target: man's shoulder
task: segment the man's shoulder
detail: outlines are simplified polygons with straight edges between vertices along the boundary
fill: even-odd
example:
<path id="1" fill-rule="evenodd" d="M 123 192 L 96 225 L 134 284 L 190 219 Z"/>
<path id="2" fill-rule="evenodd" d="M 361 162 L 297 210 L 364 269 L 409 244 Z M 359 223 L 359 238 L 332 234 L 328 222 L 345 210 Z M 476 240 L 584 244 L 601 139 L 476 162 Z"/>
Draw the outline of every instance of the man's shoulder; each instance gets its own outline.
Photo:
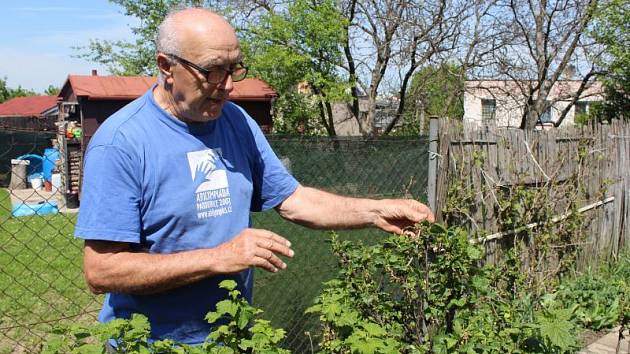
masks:
<path id="1" fill-rule="evenodd" d="M 237 104 L 231 101 L 227 101 L 225 105 L 223 111 L 223 115 L 229 118 L 225 121 L 229 121 L 236 129 L 243 129 L 252 130 L 252 128 L 257 127 L 256 121 L 241 107 Z"/>
<path id="2" fill-rule="evenodd" d="M 100 125 L 95 134 L 90 141 L 90 145 L 117 145 L 127 137 L 140 136 L 151 130 L 147 125 L 152 120 L 147 118 L 154 113 L 150 106 L 146 94 L 134 100 L 110 116 Z"/>

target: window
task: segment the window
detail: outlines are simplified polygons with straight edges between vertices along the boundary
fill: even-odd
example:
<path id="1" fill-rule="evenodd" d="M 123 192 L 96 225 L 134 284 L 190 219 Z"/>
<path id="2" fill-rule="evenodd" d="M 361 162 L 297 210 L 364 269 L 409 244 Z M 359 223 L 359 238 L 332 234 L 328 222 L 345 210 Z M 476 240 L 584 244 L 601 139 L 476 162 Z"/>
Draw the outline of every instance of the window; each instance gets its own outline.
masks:
<path id="1" fill-rule="evenodd" d="M 493 120 L 495 119 L 496 111 L 496 101 L 493 99 L 482 99 L 482 120 L 484 121 Z"/>
<path id="2" fill-rule="evenodd" d="M 584 125 L 585 124 L 589 121 L 589 117 L 590 103 L 587 101 L 579 101 L 574 104 L 575 108 L 574 115 L 574 122 L 580 125 Z"/>
<path id="3" fill-rule="evenodd" d="M 552 114 L 551 109 L 552 111 L 552 106 L 550 102 L 546 100 L 545 104 L 547 107 L 547 108 L 542 114 L 540 117 L 540 122 L 543 123 L 548 123 L 552 122 Z"/>
<path id="4" fill-rule="evenodd" d="M 589 110 L 589 103 L 586 101 L 579 101 L 575 103 L 575 113 L 576 115 L 581 114 L 587 114 Z"/>

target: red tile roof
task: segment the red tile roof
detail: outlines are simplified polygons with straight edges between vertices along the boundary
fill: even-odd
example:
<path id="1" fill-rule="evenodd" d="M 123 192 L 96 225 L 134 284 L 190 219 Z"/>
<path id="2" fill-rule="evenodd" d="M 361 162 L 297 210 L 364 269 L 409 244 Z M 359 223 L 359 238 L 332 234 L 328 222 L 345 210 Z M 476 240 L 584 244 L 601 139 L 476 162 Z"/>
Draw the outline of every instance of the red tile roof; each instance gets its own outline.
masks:
<path id="1" fill-rule="evenodd" d="M 70 84 L 76 96 L 84 96 L 94 100 L 113 99 L 134 99 L 142 95 L 152 85 L 156 82 L 156 77 L 132 76 L 101 76 L 93 75 L 87 76 L 73 75 L 69 75 L 64 87 Z M 253 78 L 249 78 L 242 81 L 234 83 L 234 89 L 230 95 L 230 99 L 235 100 L 257 100 L 268 101 L 277 96 L 274 90 L 263 81 Z"/>
<path id="2" fill-rule="evenodd" d="M 156 82 L 156 78 L 152 77 L 128 76 L 91 76 L 69 75 L 64 87 L 69 83 L 76 96 L 84 96 L 90 99 L 134 99 L 140 96 L 152 85 Z"/>
<path id="3" fill-rule="evenodd" d="M 30 96 L 28 97 L 17 97 L 0 104 L 0 116 L 8 116 L 15 117 L 20 116 L 29 117 L 38 116 L 45 111 L 54 107 L 57 105 L 57 96 Z"/>
<path id="4" fill-rule="evenodd" d="M 268 101 L 279 95 L 264 81 L 254 78 L 248 78 L 241 81 L 235 82 L 233 91 L 230 94 L 230 99 L 235 101 L 242 100 L 255 100 Z"/>

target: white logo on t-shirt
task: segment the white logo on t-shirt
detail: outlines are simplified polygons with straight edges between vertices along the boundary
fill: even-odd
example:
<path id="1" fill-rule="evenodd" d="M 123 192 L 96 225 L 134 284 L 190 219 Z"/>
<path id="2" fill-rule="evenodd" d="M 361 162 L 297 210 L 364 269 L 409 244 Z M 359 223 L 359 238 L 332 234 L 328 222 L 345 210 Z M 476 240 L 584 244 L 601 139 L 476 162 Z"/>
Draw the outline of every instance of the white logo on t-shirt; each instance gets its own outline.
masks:
<path id="1" fill-rule="evenodd" d="M 187 156 L 193 182 L 195 186 L 197 217 L 201 219 L 223 215 L 232 212 L 232 207 L 226 170 L 217 168 L 217 161 L 221 156 L 221 149 L 207 149 L 199 151 L 188 152 Z"/>

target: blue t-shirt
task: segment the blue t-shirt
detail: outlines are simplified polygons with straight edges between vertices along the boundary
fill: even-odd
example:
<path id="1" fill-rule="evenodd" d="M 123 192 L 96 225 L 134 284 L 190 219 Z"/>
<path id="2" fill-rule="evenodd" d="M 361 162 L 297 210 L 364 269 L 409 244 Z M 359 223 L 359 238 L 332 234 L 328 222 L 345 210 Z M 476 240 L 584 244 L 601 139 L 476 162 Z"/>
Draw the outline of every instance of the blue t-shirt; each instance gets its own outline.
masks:
<path id="1" fill-rule="evenodd" d="M 251 225 L 250 212 L 270 209 L 278 205 L 296 190 L 298 183 L 286 170 L 272 150 L 255 121 L 241 108 L 230 102 L 226 103 L 219 118 L 206 124 L 186 124 L 172 117 L 157 105 L 151 90 L 107 119 L 92 138 L 85 156 L 80 212 L 74 236 L 88 240 L 105 240 L 130 243 L 134 249 L 161 254 L 217 246 L 231 239 Z M 144 314 L 151 323 L 153 339 L 170 338 L 183 343 L 194 344 L 203 342 L 212 328 L 204 319 L 207 312 L 215 309 L 215 304 L 228 294 L 217 286 L 219 282 L 228 278 L 236 280 L 242 293 L 251 302 L 254 270 L 250 269 L 236 275 L 211 277 L 192 284 L 154 295 L 107 294 L 99 318 L 103 323 L 116 318 L 129 318 L 133 312 Z"/>

